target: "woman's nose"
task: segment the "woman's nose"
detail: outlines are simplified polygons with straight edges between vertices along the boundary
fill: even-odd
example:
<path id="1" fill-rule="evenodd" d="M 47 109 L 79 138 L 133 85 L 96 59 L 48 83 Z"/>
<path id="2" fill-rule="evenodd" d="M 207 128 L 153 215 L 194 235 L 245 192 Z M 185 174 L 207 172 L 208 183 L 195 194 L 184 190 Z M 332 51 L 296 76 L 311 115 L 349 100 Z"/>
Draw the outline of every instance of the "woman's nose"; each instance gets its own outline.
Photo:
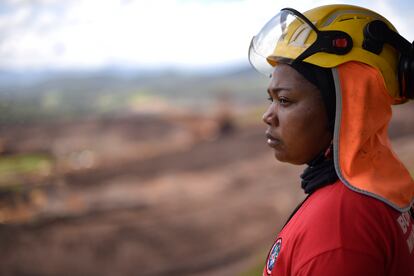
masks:
<path id="1" fill-rule="evenodd" d="M 270 104 L 268 108 L 263 115 L 262 119 L 265 124 L 269 125 L 276 124 L 277 117 L 276 116 L 275 104 L 273 103 L 271 104 Z"/>

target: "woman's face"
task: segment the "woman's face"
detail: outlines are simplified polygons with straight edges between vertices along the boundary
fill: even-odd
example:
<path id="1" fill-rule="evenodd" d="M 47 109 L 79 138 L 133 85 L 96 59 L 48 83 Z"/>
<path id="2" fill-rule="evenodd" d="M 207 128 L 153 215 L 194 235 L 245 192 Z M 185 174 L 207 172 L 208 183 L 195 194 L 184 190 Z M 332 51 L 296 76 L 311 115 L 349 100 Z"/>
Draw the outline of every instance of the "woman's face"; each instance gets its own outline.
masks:
<path id="1" fill-rule="evenodd" d="M 293 68 L 288 65 L 280 64 L 275 67 L 268 89 L 269 99 L 271 102 L 267 110 L 263 115 L 263 120 L 268 126 L 266 133 L 267 141 L 268 145 L 273 148 L 276 159 L 280 161 L 295 164 L 303 164 L 309 162 L 318 154 L 329 147 L 333 135 L 329 132 L 327 116 L 322 97 L 318 89 Z"/>

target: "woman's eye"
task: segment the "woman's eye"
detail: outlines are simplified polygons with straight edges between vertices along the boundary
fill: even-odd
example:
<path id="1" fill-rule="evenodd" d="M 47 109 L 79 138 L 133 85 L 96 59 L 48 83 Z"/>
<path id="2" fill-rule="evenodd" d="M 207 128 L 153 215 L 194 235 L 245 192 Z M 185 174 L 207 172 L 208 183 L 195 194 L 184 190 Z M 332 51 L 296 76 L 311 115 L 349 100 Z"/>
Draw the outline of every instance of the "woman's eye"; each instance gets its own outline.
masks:
<path id="1" fill-rule="evenodd" d="M 287 105 L 291 103 L 290 100 L 284 97 L 280 97 L 274 98 L 271 96 L 270 96 L 266 99 L 269 100 L 271 102 L 272 102 L 276 101 L 278 104 L 283 105 Z"/>
<path id="2" fill-rule="evenodd" d="M 285 105 L 289 103 L 289 100 L 285 98 L 278 98 L 278 102 L 283 105 Z"/>

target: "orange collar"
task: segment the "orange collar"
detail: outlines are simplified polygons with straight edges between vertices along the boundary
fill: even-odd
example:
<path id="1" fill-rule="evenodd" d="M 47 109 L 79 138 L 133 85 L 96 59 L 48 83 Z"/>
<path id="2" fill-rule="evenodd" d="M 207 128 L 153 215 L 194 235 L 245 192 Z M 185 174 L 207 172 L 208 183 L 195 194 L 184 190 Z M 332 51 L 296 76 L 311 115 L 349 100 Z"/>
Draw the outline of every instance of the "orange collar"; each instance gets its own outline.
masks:
<path id="1" fill-rule="evenodd" d="M 392 150 L 387 132 L 388 125 L 391 117 L 391 106 L 393 99 L 388 93 L 381 73 L 373 67 L 359 62 L 347 62 L 333 69 L 336 93 L 336 114 L 334 138 L 334 153 L 335 167 L 338 175 L 345 185 L 357 192 L 379 199 L 399 211 L 408 211 L 414 202 L 414 182 L 408 171 Z"/>

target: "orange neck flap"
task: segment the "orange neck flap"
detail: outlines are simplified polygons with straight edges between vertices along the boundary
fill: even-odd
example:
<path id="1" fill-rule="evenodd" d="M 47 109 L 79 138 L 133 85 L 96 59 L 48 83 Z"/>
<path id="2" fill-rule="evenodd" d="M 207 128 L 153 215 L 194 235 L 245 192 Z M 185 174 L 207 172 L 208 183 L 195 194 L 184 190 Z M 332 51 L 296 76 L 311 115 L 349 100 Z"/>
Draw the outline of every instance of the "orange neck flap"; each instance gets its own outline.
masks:
<path id="1" fill-rule="evenodd" d="M 349 62 L 338 66 L 333 71 L 336 89 L 337 107 L 334 140 L 334 151 L 335 165 L 338 175 L 345 185 L 357 192 L 379 199 L 399 211 L 407 211 L 414 202 L 414 182 L 408 171 L 392 150 L 387 131 L 388 126 L 391 116 L 391 105 L 393 101 L 392 97 L 388 94 L 383 78 L 378 70 L 366 64 L 355 62 Z"/>

